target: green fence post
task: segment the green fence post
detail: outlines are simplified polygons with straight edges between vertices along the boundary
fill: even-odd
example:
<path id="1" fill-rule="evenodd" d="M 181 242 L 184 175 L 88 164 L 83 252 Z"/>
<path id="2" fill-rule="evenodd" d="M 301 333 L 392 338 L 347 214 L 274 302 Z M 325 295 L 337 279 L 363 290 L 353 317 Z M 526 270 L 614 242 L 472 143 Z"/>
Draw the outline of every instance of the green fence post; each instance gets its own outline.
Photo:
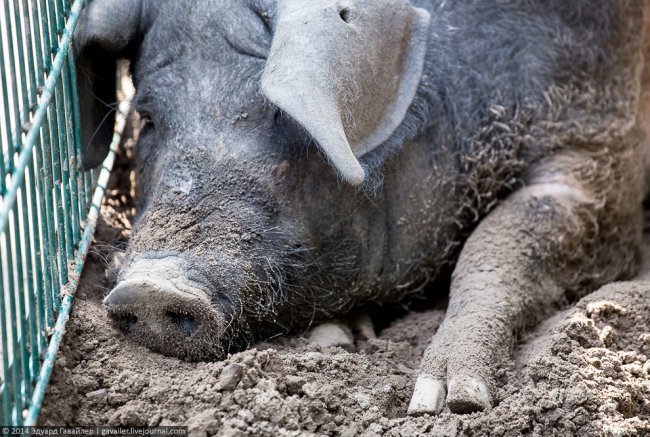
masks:
<path id="1" fill-rule="evenodd" d="M 0 342 L 2 358 L 0 389 L 0 425 L 35 425 L 78 282 L 92 238 L 120 136 L 117 131 L 110 148 L 110 153 L 101 170 L 83 172 L 78 167 L 81 148 L 80 120 L 74 59 L 71 50 L 72 35 L 85 0 L 5 0 L 0 6 L 0 94 L 2 98 L 0 125 L 2 145 L 0 149 L 0 299 Z M 125 117 L 118 117 L 122 129 Z"/>

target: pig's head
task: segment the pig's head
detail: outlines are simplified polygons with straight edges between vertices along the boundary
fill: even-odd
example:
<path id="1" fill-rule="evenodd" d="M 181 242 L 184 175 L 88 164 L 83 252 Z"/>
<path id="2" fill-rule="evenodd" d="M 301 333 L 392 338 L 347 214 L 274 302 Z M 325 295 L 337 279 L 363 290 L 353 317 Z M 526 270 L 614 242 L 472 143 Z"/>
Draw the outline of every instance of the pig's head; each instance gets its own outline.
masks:
<path id="1" fill-rule="evenodd" d="M 430 15 L 405 0 L 203 0 L 177 2 L 171 0 L 95 0 L 86 8 L 76 35 L 81 91 L 98 99 L 81 101 L 84 116 L 84 166 L 95 166 L 105 155 L 105 135 L 93 135 L 107 111 L 96 103 L 112 93 L 114 59 L 128 57 L 137 92 L 134 104 L 145 124 L 136 147 L 140 209 L 117 284 L 104 301 L 110 314 L 130 336 L 157 351 L 189 360 L 219 358 L 233 348 L 243 348 L 256 338 L 282 333 L 318 315 L 325 316 L 351 305 L 353 292 L 378 274 L 377 256 L 366 245 L 368 219 L 357 214 L 365 201 L 364 183 L 380 174 L 387 158 L 424 126 L 426 105 L 416 103 L 422 88 Z"/>

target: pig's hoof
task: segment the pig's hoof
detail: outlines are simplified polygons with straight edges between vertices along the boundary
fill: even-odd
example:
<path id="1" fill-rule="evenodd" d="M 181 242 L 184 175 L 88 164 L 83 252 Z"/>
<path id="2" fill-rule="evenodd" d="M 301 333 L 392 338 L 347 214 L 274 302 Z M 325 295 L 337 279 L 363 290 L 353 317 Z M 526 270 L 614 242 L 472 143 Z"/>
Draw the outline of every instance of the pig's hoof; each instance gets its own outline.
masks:
<path id="1" fill-rule="evenodd" d="M 447 405 L 452 412 L 464 414 L 483 411 L 491 408 L 491 398 L 486 383 L 479 378 L 463 375 L 456 375 L 449 380 L 448 387 Z"/>
<path id="2" fill-rule="evenodd" d="M 494 385 L 494 375 L 493 370 L 499 357 L 507 356 L 507 351 L 502 350 L 501 345 L 507 344 L 506 339 L 498 335 L 486 335 L 485 332 L 492 333 L 494 331 L 480 331 L 480 328 L 468 330 L 464 327 L 456 329 L 443 324 L 427 349 L 422 360 L 419 374 L 408 410 L 408 415 L 439 414 L 444 410 L 459 414 L 475 413 L 490 409 L 492 405 L 492 396 Z"/>
<path id="3" fill-rule="evenodd" d="M 329 321 L 321 324 L 315 327 L 309 335 L 309 340 L 317 344 L 323 348 L 334 347 L 340 347 L 350 351 L 354 351 L 354 342 L 352 333 L 349 327 L 341 322 L 337 321 Z"/>
<path id="4" fill-rule="evenodd" d="M 465 376 L 452 377 L 446 385 L 442 379 L 438 379 L 431 375 L 424 373 L 418 376 L 408 409 L 407 414 L 413 416 L 426 414 L 437 415 L 441 413 L 446 404 L 451 412 L 462 414 L 484 411 L 491 407 L 491 400 L 487 386 L 480 378 Z"/>
<path id="5" fill-rule="evenodd" d="M 425 373 L 418 376 L 410 403 L 408 409 L 408 414 L 414 416 L 426 414 L 438 415 L 444 407 L 445 403 L 446 391 L 445 384 L 443 381 Z"/>

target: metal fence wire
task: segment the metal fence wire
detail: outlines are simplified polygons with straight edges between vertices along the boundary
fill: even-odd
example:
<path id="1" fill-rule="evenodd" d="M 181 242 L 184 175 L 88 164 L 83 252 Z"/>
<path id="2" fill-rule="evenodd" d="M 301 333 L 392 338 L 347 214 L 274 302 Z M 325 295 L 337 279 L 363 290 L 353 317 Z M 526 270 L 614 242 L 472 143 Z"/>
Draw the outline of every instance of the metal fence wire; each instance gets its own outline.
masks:
<path id="1" fill-rule="evenodd" d="M 108 158 L 100 169 L 86 172 L 79 170 L 81 131 L 74 56 L 71 49 L 72 34 L 86 0 L 3 0 L 0 4 L 0 261 L 0 345 L 1 349 L 0 390 L 0 425 L 35 425 L 83 264 L 91 241 L 119 137 L 116 133 Z"/>

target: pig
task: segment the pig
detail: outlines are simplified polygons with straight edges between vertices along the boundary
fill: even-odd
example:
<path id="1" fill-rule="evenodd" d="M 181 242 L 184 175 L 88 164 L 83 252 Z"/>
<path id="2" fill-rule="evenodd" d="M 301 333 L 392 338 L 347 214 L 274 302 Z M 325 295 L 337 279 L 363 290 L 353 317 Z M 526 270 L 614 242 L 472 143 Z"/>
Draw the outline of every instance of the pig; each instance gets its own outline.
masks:
<path id="1" fill-rule="evenodd" d="M 97 166 L 105 156 L 111 109 L 104 104 L 115 99 L 115 61 L 127 58 L 136 90 L 134 106 L 144 125 L 135 152 L 139 211 L 116 284 L 103 301 L 112 319 L 129 337 L 157 352 L 187 360 L 217 360 L 271 336 L 302 331 L 316 321 L 339 317 L 371 303 L 380 305 L 423 294 L 431 282 L 452 270 L 447 315 L 421 360 L 408 414 L 473 413 L 491 408 L 496 387 L 495 370 L 508 357 L 519 334 L 553 312 L 605 283 L 634 276 L 639 264 L 646 155 L 642 131 L 643 3 L 637 0 L 480 0 L 95 0 L 83 11 L 75 37 L 83 129 L 83 167 Z"/>

